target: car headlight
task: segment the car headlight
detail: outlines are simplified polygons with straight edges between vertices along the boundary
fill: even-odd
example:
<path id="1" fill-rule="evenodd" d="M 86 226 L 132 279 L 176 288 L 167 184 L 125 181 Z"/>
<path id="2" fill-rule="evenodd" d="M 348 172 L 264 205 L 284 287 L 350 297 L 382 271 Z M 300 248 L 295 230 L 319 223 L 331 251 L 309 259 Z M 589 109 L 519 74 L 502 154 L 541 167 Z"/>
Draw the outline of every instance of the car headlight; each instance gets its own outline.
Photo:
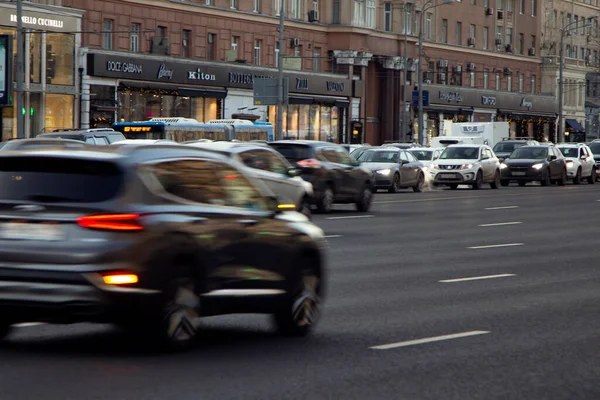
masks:
<path id="1" fill-rule="evenodd" d="M 460 169 L 471 169 L 473 166 L 473 164 L 463 164 Z"/>
<path id="2" fill-rule="evenodd" d="M 566 164 L 567 168 L 571 168 L 573 165 L 574 164 L 573 161 L 568 161 Z"/>
<path id="3" fill-rule="evenodd" d="M 439 169 L 439 165 L 437 163 L 433 163 L 432 165 L 431 163 L 431 168 L 434 169 Z"/>
<path id="4" fill-rule="evenodd" d="M 544 164 L 540 163 L 536 164 L 535 164 L 531 167 L 534 169 L 538 170 L 542 168 L 543 168 Z"/>
<path id="5" fill-rule="evenodd" d="M 507 168 L 507 165 L 503 163 L 501 164 L 500 165 L 500 169 L 503 169 Z"/>
<path id="6" fill-rule="evenodd" d="M 379 170 L 375 172 L 382 175 L 389 175 L 391 171 L 390 169 L 382 169 L 384 170 Z"/>

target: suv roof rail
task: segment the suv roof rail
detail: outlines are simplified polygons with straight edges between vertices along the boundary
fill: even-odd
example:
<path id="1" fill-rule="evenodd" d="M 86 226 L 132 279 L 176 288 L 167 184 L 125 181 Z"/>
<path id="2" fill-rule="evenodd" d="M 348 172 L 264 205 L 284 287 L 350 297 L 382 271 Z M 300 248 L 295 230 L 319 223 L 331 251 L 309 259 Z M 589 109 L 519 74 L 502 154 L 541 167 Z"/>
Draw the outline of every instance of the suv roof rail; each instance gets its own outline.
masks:
<path id="1" fill-rule="evenodd" d="M 105 131 L 112 132 L 118 132 L 111 128 L 64 128 L 62 129 L 56 129 L 52 130 L 53 133 L 62 132 L 101 132 Z"/>

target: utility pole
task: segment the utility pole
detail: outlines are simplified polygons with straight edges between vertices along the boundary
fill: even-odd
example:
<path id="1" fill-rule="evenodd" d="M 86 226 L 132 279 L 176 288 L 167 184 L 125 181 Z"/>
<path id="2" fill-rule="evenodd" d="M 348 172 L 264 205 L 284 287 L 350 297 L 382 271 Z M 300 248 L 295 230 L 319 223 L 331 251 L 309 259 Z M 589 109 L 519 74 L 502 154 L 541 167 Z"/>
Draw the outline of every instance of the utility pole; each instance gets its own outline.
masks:
<path id="1" fill-rule="evenodd" d="M 283 108 L 285 103 L 284 94 L 285 93 L 284 88 L 283 58 L 284 44 L 284 20 L 285 12 L 284 10 L 285 0 L 280 0 L 279 21 L 279 37 L 278 68 L 278 90 L 277 113 L 277 117 L 276 140 L 282 140 L 283 136 Z"/>
<path id="2" fill-rule="evenodd" d="M 417 75 L 418 97 L 418 114 L 417 131 L 418 143 L 421 145 L 426 145 L 426 136 L 424 132 L 424 116 L 423 109 L 422 70 L 423 48 L 423 32 L 422 28 L 424 17 L 423 19 L 426 10 L 425 6 L 420 15 L 419 27 L 418 46 L 418 53 Z"/>
<path id="3" fill-rule="evenodd" d="M 23 94 L 24 96 L 23 86 L 24 82 L 24 56 L 23 52 L 24 48 L 23 35 L 23 26 L 22 19 L 23 15 L 22 4 L 22 0 L 17 0 L 17 41 L 16 62 L 17 64 L 16 73 L 16 109 L 15 107 L 17 130 L 17 138 L 20 139 L 25 138 L 24 125 L 24 114 L 23 116 L 24 101 Z"/>
<path id="4" fill-rule="evenodd" d="M 407 89 L 406 85 L 407 81 L 408 66 L 407 45 L 407 41 L 408 31 L 406 26 L 404 29 L 404 46 L 403 50 L 404 62 L 404 69 L 402 74 L 403 78 L 402 87 L 402 119 L 401 136 L 400 141 L 404 141 L 407 139 L 408 121 L 408 114 L 406 102 L 407 93 Z M 406 15 L 406 11 L 410 6 L 407 7 L 407 3 L 404 3 L 404 12 Z"/>

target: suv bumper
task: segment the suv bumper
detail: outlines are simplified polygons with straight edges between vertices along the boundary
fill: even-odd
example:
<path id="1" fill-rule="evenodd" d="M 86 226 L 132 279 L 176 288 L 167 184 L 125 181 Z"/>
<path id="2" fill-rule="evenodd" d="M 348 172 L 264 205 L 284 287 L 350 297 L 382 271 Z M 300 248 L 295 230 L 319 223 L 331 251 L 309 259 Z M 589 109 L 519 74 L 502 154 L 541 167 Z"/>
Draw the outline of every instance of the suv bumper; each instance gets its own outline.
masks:
<path id="1" fill-rule="evenodd" d="M 436 185 L 463 184 L 471 184 L 475 183 L 476 172 L 472 170 L 460 171 L 454 170 L 449 172 L 441 171 L 434 171 L 431 173 L 433 177 L 433 184 Z"/>

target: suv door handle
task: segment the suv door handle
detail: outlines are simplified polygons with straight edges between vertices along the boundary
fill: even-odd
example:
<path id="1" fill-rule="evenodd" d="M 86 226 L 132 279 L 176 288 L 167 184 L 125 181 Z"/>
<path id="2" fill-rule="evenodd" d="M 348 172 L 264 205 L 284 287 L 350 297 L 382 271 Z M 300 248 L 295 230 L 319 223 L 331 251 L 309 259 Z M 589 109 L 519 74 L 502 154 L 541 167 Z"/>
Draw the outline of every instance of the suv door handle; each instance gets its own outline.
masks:
<path id="1" fill-rule="evenodd" d="M 256 220 L 248 219 L 244 219 L 242 220 L 238 220 L 239 223 L 246 226 L 253 226 L 255 225 L 260 221 Z"/>

